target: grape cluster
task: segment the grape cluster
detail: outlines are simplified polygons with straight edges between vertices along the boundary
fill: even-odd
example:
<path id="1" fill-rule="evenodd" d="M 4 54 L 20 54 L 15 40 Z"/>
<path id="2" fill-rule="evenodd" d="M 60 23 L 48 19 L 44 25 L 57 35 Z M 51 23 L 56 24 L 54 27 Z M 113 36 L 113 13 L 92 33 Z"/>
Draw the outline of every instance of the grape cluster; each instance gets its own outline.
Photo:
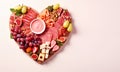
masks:
<path id="1" fill-rule="evenodd" d="M 29 34 L 25 35 L 21 29 L 19 28 L 21 27 L 16 27 L 11 29 L 11 33 L 13 37 L 14 40 L 19 44 L 20 48 L 24 50 L 29 47 L 33 48 L 34 47 L 39 47 L 39 46 L 41 43 L 41 38 L 38 36 L 32 33 L 33 34 Z"/>

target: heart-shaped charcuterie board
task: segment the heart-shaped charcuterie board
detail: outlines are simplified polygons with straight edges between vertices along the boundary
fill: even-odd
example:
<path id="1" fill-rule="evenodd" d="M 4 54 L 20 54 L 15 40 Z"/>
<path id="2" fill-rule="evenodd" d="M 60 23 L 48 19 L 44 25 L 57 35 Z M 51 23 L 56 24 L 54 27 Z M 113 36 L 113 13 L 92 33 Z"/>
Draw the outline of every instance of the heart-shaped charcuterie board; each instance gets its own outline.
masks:
<path id="1" fill-rule="evenodd" d="M 11 38 L 13 38 L 18 45 L 20 49 L 21 49 L 26 53 L 34 60 L 39 63 L 43 63 L 47 60 L 53 55 L 61 48 L 68 38 L 69 35 L 72 30 L 72 19 L 68 10 L 61 7 L 60 6 L 59 4 L 57 4 L 49 6 L 46 8 L 41 12 L 40 13 L 33 9 L 33 8 L 23 5 L 19 5 L 15 7 L 10 9 L 12 13 L 10 17 L 9 28 L 10 26 L 10 34 Z"/>

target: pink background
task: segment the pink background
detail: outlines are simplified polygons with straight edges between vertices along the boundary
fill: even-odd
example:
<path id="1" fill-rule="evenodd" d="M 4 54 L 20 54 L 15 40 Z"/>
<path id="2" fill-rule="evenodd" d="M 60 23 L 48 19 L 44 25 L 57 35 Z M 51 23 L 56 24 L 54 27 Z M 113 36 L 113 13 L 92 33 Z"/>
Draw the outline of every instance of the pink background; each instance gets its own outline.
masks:
<path id="1" fill-rule="evenodd" d="M 0 72 L 120 72 L 120 0 L 58 0 L 31 0 L 2 0 L 0 3 L 0 26 L 0 46 Z M 28 5 L 34 8 L 39 11 L 43 9 L 48 5 L 54 4 L 56 3 L 60 3 L 62 7 L 69 9 L 74 19 L 74 28 L 71 36 L 69 41 L 62 51 L 46 64 L 42 65 L 40 65 L 36 63 L 24 53 L 20 50 L 15 42 L 9 38 L 9 17 L 10 13 L 9 8 L 14 6 L 18 4 L 23 4 Z"/>

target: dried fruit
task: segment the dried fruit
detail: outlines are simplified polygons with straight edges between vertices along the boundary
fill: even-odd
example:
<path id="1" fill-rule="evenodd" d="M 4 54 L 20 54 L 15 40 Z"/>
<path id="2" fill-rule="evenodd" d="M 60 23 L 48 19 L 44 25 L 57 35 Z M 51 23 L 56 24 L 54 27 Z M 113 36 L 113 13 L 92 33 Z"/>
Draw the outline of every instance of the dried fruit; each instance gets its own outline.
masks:
<path id="1" fill-rule="evenodd" d="M 67 38 L 65 37 L 59 37 L 59 39 L 56 39 L 61 42 L 65 42 Z"/>
<path id="2" fill-rule="evenodd" d="M 31 46 L 30 48 L 29 46 L 26 50 L 27 53 L 31 52 L 32 50 Z"/>

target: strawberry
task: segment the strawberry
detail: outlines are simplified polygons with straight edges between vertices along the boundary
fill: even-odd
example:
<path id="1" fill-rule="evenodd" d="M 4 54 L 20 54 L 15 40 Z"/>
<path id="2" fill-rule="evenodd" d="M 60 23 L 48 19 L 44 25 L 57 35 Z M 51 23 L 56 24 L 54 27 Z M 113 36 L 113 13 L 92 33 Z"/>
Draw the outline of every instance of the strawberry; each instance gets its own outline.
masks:
<path id="1" fill-rule="evenodd" d="M 56 41 L 54 40 L 51 41 L 51 47 L 50 45 L 51 49 L 56 43 Z"/>
<path id="2" fill-rule="evenodd" d="M 33 48 L 32 52 L 35 53 L 38 51 L 38 47 L 33 47 Z"/>
<path id="3" fill-rule="evenodd" d="M 52 50 L 54 52 L 58 50 L 59 50 L 60 47 L 57 45 L 55 45 Z"/>

